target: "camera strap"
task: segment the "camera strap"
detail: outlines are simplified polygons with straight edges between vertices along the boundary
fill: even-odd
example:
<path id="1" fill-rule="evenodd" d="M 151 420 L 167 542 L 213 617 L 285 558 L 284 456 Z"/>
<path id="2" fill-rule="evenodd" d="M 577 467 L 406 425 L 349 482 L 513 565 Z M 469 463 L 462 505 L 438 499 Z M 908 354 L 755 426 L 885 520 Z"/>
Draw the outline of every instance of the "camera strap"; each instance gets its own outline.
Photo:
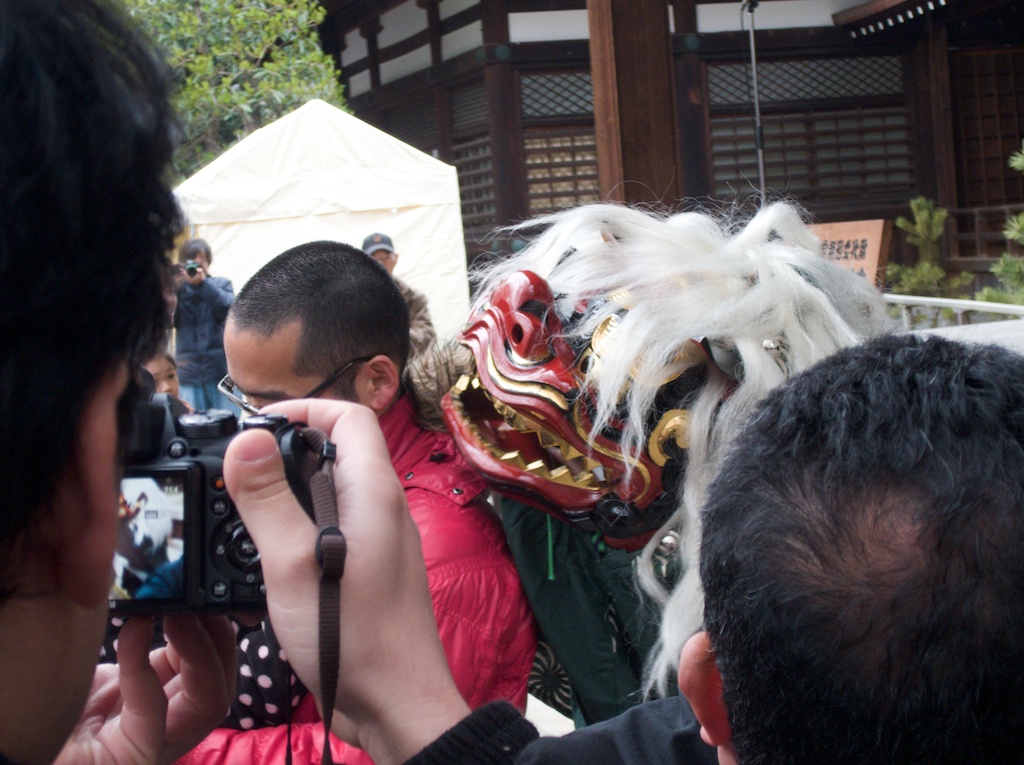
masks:
<path id="1" fill-rule="evenodd" d="M 334 707 L 340 660 L 340 581 L 343 574 L 347 553 L 346 539 L 338 525 L 339 521 L 333 473 L 336 451 L 335 445 L 321 431 L 307 427 L 300 431 L 311 453 L 317 460 L 317 468 L 308 481 L 318 535 L 315 550 L 316 557 L 321 573 L 319 593 L 319 667 L 324 735 L 322 762 L 326 765 L 333 765 L 329 736 Z"/>

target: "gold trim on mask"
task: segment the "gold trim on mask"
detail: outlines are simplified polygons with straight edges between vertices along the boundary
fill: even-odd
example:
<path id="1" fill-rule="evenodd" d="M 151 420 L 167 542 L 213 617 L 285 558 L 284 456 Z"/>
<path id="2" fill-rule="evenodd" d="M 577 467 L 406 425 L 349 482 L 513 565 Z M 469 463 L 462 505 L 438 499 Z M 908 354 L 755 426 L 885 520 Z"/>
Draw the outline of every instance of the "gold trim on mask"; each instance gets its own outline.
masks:
<path id="1" fill-rule="evenodd" d="M 489 375 L 498 387 L 511 393 L 525 394 L 544 399 L 566 413 L 570 410 L 568 403 L 563 395 L 549 386 L 537 383 L 515 381 L 505 376 L 499 371 L 494 362 L 492 350 L 488 346 L 487 353 L 487 367 Z"/>
<path id="2" fill-rule="evenodd" d="M 672 438 L 680 449 L 688 449 L 689 410 L 675 409 L 666 413 L 652 431 L 648 444 L 648 451 L 652 459 L 659 467 L 663 467 L 669 461 L 669 457 L 664 450 L 664 445 Z"/>
<path id="3" fill-rule="evenodd" d="M 605 318 L 601 323 L 594 331 L 591 337 L 590 343 L 590 347 L 596 355 L 601 356 L 606 354 L 612 337 L 619 325 L 620 318 L 616 313 Z"/>
<path id="4" fill-rule="evenodd" d="M 652 484 L 651 476 L 646 466 L 636 460 L 631 460 L 623 453 L 605 448 L 596 442 L 588 443 L 589 448 L 598 453 L 608 457 L 621 464 L 626 464 L 627 460 L 632 464 L 633 472 L 641 477 L 642 485 L 641 489 L 633 494 L 640 497 L 649 490 Z M 578 400 L 572 410 L 572 422 L 575 432 L 584 442 L 588 442 L 588 431 L 584 428 L 580 414 L 585 408 L 582 400 Z"/>
<path id="5" fill-rule="evenodd" d="M 507 352 L 512 361 L 518 366 L 524 368 L 528 368 L 545 364 L 554 358 L 554 354 L 549 351 L 544 357 L 535 359 L 522 357 L 512 349 L 508 347 Z"/>

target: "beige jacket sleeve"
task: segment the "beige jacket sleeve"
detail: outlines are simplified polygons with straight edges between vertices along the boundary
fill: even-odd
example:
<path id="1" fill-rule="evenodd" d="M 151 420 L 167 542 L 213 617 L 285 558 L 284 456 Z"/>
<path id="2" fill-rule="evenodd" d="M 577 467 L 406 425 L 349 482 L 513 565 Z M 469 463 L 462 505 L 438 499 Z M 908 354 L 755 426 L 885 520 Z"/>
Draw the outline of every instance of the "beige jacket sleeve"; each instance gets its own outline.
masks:
<path id="1" fill-rule="evenodd" d="M 434 343 L 436 336 L 429 313 L 426 296 L 411 287 L 396 277 L 395 281 L 401 292 L 408 308 L 410 323 L 410 349 L 411 355 L 420 354 Z"/>

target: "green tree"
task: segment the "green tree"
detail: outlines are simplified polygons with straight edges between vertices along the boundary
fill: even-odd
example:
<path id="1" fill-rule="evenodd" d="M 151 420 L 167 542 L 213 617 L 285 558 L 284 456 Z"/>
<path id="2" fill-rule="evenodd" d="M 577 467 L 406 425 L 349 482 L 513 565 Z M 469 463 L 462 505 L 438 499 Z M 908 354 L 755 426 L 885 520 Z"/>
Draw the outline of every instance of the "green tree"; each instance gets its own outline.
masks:
<path id="1" fill-rule="evenodd" d="M 907 242 L 918 248 L 918 262 L 910 267 L 891 263 L 887 271 L 894 293 L 924 296 L 959 297 L 972 278 L 969 273 L 950 277 L 940 265 L 940 244 L 948 214 L 945 208 L 938 207 L 934 201 L 923 197 L 917 197 L 909 201 L 913 220 L 901 216 L 896 219 L 896 226 L 907 233 Z"/>
<path id="2" fill-rule="evenodd" d="M 964 290 L 973 278 L 971 274 L 947 275 L 940 263 L 940 245 L 949 211 L 937 206 L 935 202 L 925 197 L 917 197 L 909 201 L 913 220 L 900 215 L 896 221 L 896 226 L 907 233 L 907 242 L 918 248 L 918 262 L 911 266 L 890 263 L 887 272 L 894 293 L 919 296 L 942 297 L 963 297 Z M 915 323 L 927 322 L 936 327 L 942 318 L 949 319 L 954 315 L 946 309 L 935 309 L 911 313 Z"/>
<path id="3" fill-rule="evenodd" d="M 1024 258 L 1014 256 L 1007 252 L 1002 255 L 999 262 L 989 270 L 998 277 L 1000 288 L 986 287 L 976 295 L 976 299 L 994 302 L 1024 304 Z M 1024 247 L 1024 212 L 1007 218 L 1002 235 L 1011 243 Z M 1024 174 L 1024 145 L 1021 150 L 1013 153 L 1010 157 L 1008 163 L 1011 168 Z"/>
<path id="4" fill-rule="evenodd" d="M 316 0 L 125 0 L 129 12 L 164 51 L 173 70 L 177 88 L 175 101 L 183 131 L 182 144 L 175 158 L 175 170 L 181 178 L 187 177 L 245 136 L 316 97 L 341 108 L 345 103 L 334 62 L 318 45 L 317 28 L 325 13 Z"/>

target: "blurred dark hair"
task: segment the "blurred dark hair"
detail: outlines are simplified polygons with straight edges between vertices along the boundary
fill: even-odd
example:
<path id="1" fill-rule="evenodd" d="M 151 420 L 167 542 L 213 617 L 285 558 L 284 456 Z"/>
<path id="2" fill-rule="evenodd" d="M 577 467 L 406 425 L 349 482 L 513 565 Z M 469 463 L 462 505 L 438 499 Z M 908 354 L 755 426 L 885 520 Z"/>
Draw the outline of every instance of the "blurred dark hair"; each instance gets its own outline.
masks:
<path id="1" fill-rule="evenodd" d="M 379 353 L 387 355 L 402 374 L 409 354 L 409 318 L 407 305 L 394 281 L 383 266 L 350 245 L 328 241 L 315 241 L 289 249 L 266 264 L 247 282 L 234 301 L 229 316 L 237 327 L 269 337 L 284 325 L 296 320 L 301 321 L 302 337 L 296 356 L 296 374 L 327 376 L 352 359 Z M 349 400 L 353 394 L 351 375 L 345 375 L 334 387 L 335 395 Z"/>
<path id="2" fill-rule="evenodd" d="M 704 511 L 701 576 L 705 591 L 705 623 L 715 651 L 739 762 L 783 764 L 1007 763 L 1019 760 L 1024 744 L 1024 445 L 1024 357 L 997 346 L 967 346 L 936 338 L 890 336 L 842 351 L 771 393 L 740 437 L 710 489 Z"/>
<path id="3" fill-rule="evenodd" d="M 196 255 L 200 253 L 204 254 L 208 263 L 212 264 L 212 251 L 209 244 L 203 239 L 199 238 L 187 239 L 181 246 L 178 257 L 178 262 L 184 263 L 190 260 L 194 260 Z"/>
<path id="4" fill-rule="evenodd" d="M 167 269 L 166 255 L 182 222 L 166 176 L 174 145 L 174 124 L 168 102 L 168 81 L 163 64 L 148 43 L 111 3 L 100 0 L 4 0 L 0 5 L 0 231 L 0 411 L 0 486 L 4 496 L 0 518 L 0 588 L 11 564 L 12 545 L 31 523 L 36 511 L 45 507 L 73 446 L 84 403 L 99 379 L 118 362 L 145 357 L 161 343 L 168 316 L 162 294 Z"/>

